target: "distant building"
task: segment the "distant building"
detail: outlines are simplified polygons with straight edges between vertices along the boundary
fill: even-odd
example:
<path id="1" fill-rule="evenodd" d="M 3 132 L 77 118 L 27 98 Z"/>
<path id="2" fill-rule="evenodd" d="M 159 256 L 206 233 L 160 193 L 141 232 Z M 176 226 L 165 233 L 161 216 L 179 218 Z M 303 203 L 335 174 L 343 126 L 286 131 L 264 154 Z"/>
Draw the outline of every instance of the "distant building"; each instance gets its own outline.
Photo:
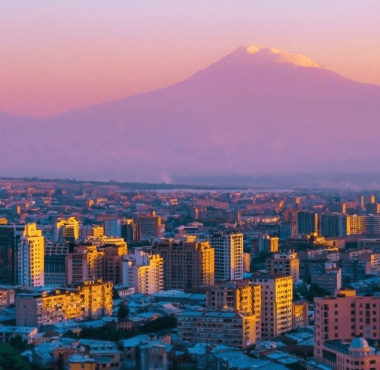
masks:
<path id="1" fill-rule="evenodd" d="M 209 242 L 192 242 L 176 241 L 171 239 L 156 241 L 152 248 L 152 252 L 161 256 L 164 261 L 164 289 L 182 289 L 187 288 L 198 289 L 207 287 L 214 284 L 214 249 L 210 246 Z"/>
<path id="2" fill-rule="evenodd" d="M 50 292 L 36 293 L 26 293 L 16 295 L 16 324 L 19 326 L 28 326 L 37 327 L 46 325 L 50 325 L 72 319 L 77 319 L 81 320 L 88 319 L 98 319 L 105 315 L 110 315 L 112 312 L 113 299 L 112 298 L 112 290 L 113 284 L 110 282 L 104 283 L 100 281 L 94 282 L 85 282 L 80 286 L 74 289 L 58 290 Z"/>
<path id="3" fill-rule="evenodd" d="M 158 254 L 150 254 L 144 251 L 140 248 L 135 248 L 134 254 L 126 255 L 123 258 L 122 267 L 123 285 L 134 287 L 136 293 L 148 294 L 149 295 L 163 290 L 163 266 L 164 262 L 162 257 Z"/>
<path id="4" fill-rule="evenodd" d="M 112 219 L 110 220 L 105 220 L 104 223 L 104 234 L 107 236 L 112 237 L 116 237 L 118 238 L 122 236 L 122 223 L 120 219 Z"/>
<path id="5" fill-rule="evenodd" d="M 37 229 L 35 224 L 26 224 L 22 237 L 21 237 L 17 247 L 16 262 L 17 260 L 17 269 L 16 284 L 18 285 L 34 287 L 44 286 L 44 255 L 45 257 L 44 238 L 42 235 L 42 231 Z"/>
<path id="6" fill-rule="evenodd" d="M 252 314 L 251 315 L 233 312 L 221 311 L 211 311 L 207 312 L 197 311 L 184 311 L 178 317 L 178 325 L 177 329 L 179 342 L 183 342 L 187 341 L 193 343 L 208 343 L 211 345 L 222 345 L 240 348 L 246 348 L 256 342 L 256 326 L 257 316 Z"/>
<path id="7" fill-rule="evenodd" d="M 308 326 L 308 302 L 306 301 L 297 301 L 292 303 L 292 329 L 299 329 L 297 328 Z"/>
<path id="8" fill-rule="evenodd" d="M 305 234 L 310 234 L 319 233 L 319 214 L 314 212 L 313 212 L 302 211 L 297 214 L 297 233 L 302 235 Z"/>
<path id="9" fill-rule="evenodd" d="M 265 274 L 254 275 L 251 282 L 262 285 L 262 312 L 261 319 L 262 339 L 265 340 L 272 339 L 288 331 L 292 330 L 293 325 L 292 320 L 292 316 L 293 308 L 292 304 L 293 296 L 293 280 L 292 276 L 287 276 L 283 274 Z"/>
<path id="10" fill-rule="evenodd" d="M 45 246 L 44 272 L 45 285 L 49 286 L 64 286 L 66 281 L 65 264 L 66 257 L 69 253 L 69 245 L 64 243 L 63 244 L 53 243 L 46 243 Z"/>
<path id="11" fill-rule="evenodd" d="M 74 242 L 79 239 L 79 222 L 75 217 L 71 217 L 67 219 L 58 219 L 54 227 L 53 232 L 53 242 L 58 243 L 66 241 L 69 242 Z"/>
<path id="12" fill-rule="evenodd" d="M 161 238 L 162 234 L 161 235 L 162 222 L 161 217 L 155 215 L 155 211 L 151 215 L 141 216 L 137 217 L 137 241 L 140 242 L 144 241 L 148 241 L 152 239 Z"/>
<path id="13" fill-rule="evenodd" d="M 215 252 L 215 281 L 219 282 L 226 281 L 243 279 L 243 234 L 239 233 L 219 233 L 212 234 L 208 239 Z"/>
<path id="14" fill-rule="evenodd" d="M 347 236 L 348 220 L 347 215 L 343 214 L 338 214 L 335 213 L 331 214 L 320 214 L 320 235 L 324 237 L 342 237 Z"/>
<path id="15" fill-rule="evenodd" d="M 311 283 L 314 284 L 327 291 L 330 296 L 335 296 L 337 291 L 341 289 L 342 285 L 342 270 L 333 262 L 326 262 L 324 265 L 324 270 L 320 273 L 315 273 L 311 274 Z"/>
<path id="16" fill-rule="evenodd" d="M 261 236 L 260 236 L 258 240 L 258 246 L 259 252 L 264 252 L 277 253 L 279 249 L 279 238 L 270 236 L 270 235 L 265 234 Z"/>
<path id="17" fill-rule="evenodd" d="M 104 236 L 104 229 L 102 226 L 96 225 L 93 226 L 89 225 L 85 225 L 87 226 L 83 226 L 80 231 L 80 235 L 81 239 L 86 239 L 90 237 L 99 237 Z"/>
<path id="18" fill-rule="evenodd" d="M 0 223 L 0 284 L 14 285 L 17 278 L 17 264 L 16 257 L 17 247 L 23 234 L 26 225 L 16 225 Z"/>
<path id="19" fill-rule="evenodd" d="M 121 235 L 127 243 L 135 243 L 137 240 L 137 225 L 134 221 L 133 219 L 123 219 L 121 225 Z"/>
<path id="20" fill-rule="evenodd" d="M 289 251 L 276 253 L 274 254 L 266 260 L 266 269 L 268 273 L 282 273 L 286 275 L 292 275 L 294 283 L 299 281 L 300 271 L 299 263 L 299 259 L 297 253 L 291 250 L 287 250 Z"/>

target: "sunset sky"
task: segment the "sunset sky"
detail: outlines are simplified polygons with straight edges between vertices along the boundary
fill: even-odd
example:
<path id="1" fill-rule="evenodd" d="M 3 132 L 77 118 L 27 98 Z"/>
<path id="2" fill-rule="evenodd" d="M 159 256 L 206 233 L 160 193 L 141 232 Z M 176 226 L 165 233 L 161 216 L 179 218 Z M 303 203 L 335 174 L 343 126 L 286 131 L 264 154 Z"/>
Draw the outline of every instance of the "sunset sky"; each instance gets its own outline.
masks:
<path id="1" fill-rule="evenodd" d="M 380 85 L 380 0 L 322 0 L 318 1 L 286 0 L 107 0 L 13 0 L 0 2 L 0 110 L 16 114 L 43 117 L 69 110 L 137 94 L 167 86 L 185 79 L 241 46 L 252 45 L 273 47 L 292 54 L 304 54 L 326 68 L 358 81 Z"/>

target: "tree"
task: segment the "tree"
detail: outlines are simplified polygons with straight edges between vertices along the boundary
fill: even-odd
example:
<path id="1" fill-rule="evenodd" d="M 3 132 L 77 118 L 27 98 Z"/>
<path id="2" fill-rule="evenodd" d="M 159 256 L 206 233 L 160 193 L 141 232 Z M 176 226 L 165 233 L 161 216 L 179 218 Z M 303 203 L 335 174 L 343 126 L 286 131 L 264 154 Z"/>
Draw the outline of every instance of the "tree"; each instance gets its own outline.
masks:
<path id="1" fill-rule="evenodd" d="M 0 344 L 0 370 L 31 370 L 31 366 L 27 359 L 21 356 L 17 349 L 8 344 Z"/>
<path id="2" fill-rule="evenodd" d="M 124 318 L 128 317 L 130 311 L 128 307 L 124 304 L 121 304 L 118 311 L 118 318 L 121 319 L 126 319 Z"/>
<path id="3" fill-rule="evenodd" d="M 11 346 L 17 349 L 19 353 L 21 353 L 25 351 L 27 349 L 28 345 L 27 340 L 25 340 L 20 336 L 22 335 L 17 335 L 14 337 L 10 338 L 9 343 Z"/>

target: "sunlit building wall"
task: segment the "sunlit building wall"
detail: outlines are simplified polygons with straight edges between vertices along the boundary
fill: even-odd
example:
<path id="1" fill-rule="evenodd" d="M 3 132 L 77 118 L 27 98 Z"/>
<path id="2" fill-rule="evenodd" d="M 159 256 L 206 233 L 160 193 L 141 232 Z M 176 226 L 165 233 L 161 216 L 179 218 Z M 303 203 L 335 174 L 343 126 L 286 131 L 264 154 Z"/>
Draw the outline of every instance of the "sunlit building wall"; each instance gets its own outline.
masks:
<path id="1" fill-rule="evenodd" d="M 71 217 L 67 219 L 61 219 L 57 220 L 56 224 L 53 230 L 53 242 L 69 241 L 73 242 L 79 239 L 79 222 L 75 217 Z"/>
<path id="2" fill-rule="evenodd" d="M 37 287 L 44 286 L 44 257 L 45 253 L 44 242 L 44 238 L 42 235 L 42 231 L 37 229 L 36 224 L 26 224 L 23 235 L 20 239 L 17 249 L 16 257 L 17 263 L 17 278 L 16 285 Z"/>

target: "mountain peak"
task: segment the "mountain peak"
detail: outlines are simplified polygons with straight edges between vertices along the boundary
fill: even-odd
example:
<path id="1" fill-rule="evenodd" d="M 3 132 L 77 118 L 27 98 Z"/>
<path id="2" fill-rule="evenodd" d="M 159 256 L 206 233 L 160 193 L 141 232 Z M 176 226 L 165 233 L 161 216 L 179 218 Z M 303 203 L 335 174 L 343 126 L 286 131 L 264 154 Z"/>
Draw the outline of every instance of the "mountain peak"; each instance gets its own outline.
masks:
<path id="1" fill-rule="evenodd" d="M 306 56 L 301 54 L 297 55 L 287 54 L 282 52 L 278 49 L 274 48 L 267 48 L 250 45 L 248 47 L 242 48 L 237 49 L 236 52 L 243 52 L 244 56 L 252 57 L 256 61 L 260 60 L 276 64 L 291 64 L 296 66 L 305 67 L 322 68 L 319 64 Z"/>

